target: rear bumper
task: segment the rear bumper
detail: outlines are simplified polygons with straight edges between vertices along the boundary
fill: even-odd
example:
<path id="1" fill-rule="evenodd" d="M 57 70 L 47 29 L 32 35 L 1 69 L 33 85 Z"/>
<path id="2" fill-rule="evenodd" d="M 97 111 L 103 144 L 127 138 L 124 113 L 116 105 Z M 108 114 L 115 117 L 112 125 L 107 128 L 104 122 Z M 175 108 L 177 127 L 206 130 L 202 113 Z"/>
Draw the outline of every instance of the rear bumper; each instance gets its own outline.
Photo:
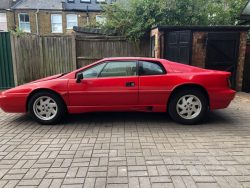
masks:
<path id="1" fill-rule="evenodd" d="M 231 102 L 234 98 L 237 92 L 231 89 L 225 89 L 221 90 L 221 89 L 219 90 L 213 90 L 209 92 L 210 102 L 210 108 L 211 110 L 227 108 Z"/>
<path id="2" fill-rule="evenodd" d="M 26 97 L 22 94 L 4 94 L 4 92 L 3 92 L 1 93 L 0 94 L 0 107 L 3 111 L 11 113 L 25 113 L 26 111 Z"/>

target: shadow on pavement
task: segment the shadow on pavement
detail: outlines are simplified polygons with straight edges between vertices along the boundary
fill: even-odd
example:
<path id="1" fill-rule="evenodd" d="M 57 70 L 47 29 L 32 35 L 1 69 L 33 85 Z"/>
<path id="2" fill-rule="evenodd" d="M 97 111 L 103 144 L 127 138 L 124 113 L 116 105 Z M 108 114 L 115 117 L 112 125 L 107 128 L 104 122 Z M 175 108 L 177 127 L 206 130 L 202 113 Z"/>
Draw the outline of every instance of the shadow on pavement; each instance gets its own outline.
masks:
<path id="1" fill-rule="evenodd" d="M 87 113 L 79 114 L 67 115 L 60 125 L 66 125 L 68 126 L 78 124 L 98 124 L 108 126 L 112 125 L 114 123 L 123 123 L 130 124 L 128 123 L 147 124 L 155 124 L 160 123 L 158 124 L 175 125 L 179 125 L 172 120 L 167 113 L 154 113 L 132 112 L 99 112 L 97 113 Z M 230 126 L 230 124 L 238 123 L 226 113 L 219 111 L 215 111 L 213 112 L 209 112 L 204 122 L 199 125 L 206 126 L 216 126 L 219 124 L 225 126 Z M 27 124 L 34 124 L 39 125 L 32 119 L 26 114 L 22 115 L 14 116 L 7 120 L 19 124 L 23 123 Z M 188 125 L 191 126 L 197 126 L 195 125 Z"/>

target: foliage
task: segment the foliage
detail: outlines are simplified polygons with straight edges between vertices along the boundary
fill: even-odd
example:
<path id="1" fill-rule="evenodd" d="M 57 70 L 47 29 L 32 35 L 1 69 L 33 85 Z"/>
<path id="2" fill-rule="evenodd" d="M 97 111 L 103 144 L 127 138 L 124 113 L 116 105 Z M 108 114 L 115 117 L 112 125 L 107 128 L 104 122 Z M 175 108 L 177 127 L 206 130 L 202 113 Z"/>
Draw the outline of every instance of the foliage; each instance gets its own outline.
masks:
<path id="1" fill-rule="evenodd" d="M 17 37 L 22 36 L 26 34 L 23 30 L 18 27 L 17 26 L 15 30 L 10 30 L 11 33 L 17 36 Z"/>
<path id="2" fill-rule="evenodd" d="M 158 25 L 162 24 L 167 25 L 233 25 L 237 24 L 239 15 L 241 10 L 246 4 L 247 0 L 177 0 L 121 0 L 113 4 L 103 6 L 104 14 L 108 20 L 102 29 L 113 29 L 117 34 L 126 36 L 131 40 L 136 41 L 141 39 L 146 35 L 153 25 Z"/>

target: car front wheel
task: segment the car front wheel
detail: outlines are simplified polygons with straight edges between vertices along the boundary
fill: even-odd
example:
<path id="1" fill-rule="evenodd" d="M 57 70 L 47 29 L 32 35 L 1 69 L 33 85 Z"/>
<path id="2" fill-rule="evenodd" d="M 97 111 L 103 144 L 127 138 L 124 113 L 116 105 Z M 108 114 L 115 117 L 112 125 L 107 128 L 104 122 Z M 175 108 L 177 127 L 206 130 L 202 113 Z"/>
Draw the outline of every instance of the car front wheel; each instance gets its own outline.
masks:
<path id="1" fill-rule="evenodd" d="M 169 114 L 174 121 L 184 124 L 196 124 L 202 121 L 208 109 L 208 102 L 206 97 L 202 91 L 194 89 L 187 89 L 189 90 L 180 91 L 174 94 L 169 103 L 169 109 L 168 107 Z"/>
<path id="2" fill-rule="evenodd" d="M 55 94 L 49 92 L 43 91 L 45 92 L 40 92 L 33 95 L 29 101 L 28 106 L 29 113 L 34 119 L 40 123 L 45 125 L 58 123 L 63 117 L 65 113 L 65 108 L 61 98 Z"/>

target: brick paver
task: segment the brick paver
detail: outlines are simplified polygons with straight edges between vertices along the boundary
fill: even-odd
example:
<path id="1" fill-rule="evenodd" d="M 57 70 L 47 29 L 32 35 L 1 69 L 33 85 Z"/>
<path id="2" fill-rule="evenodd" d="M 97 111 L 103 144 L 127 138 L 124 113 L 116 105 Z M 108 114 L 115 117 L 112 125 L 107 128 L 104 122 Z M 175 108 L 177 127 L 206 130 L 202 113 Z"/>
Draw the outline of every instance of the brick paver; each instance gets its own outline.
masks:
<path id="1" fill-rule="evenodd" d="M 0 110 L 0 187 L 71 187 L 84 187 L 89 188 L 94 187 L 98 188 L 105 187 L 109 188 L 138 187 L 146 188 L 153 187 L 250 187 L 250 99 L 240 95 L 231 105 L 228 109 L 212 112 L 207 115 L 207 122 L 201 125 L 191 126 L 178 125 L 170 120 L 165 114 L 141 113 L 100 113 L 77 115 L 70 116 L 68 120 L 61 125 L 51 126 L 41 126 L 34 122 L 27 115 L 13 114 L 6 114 Z"/>

